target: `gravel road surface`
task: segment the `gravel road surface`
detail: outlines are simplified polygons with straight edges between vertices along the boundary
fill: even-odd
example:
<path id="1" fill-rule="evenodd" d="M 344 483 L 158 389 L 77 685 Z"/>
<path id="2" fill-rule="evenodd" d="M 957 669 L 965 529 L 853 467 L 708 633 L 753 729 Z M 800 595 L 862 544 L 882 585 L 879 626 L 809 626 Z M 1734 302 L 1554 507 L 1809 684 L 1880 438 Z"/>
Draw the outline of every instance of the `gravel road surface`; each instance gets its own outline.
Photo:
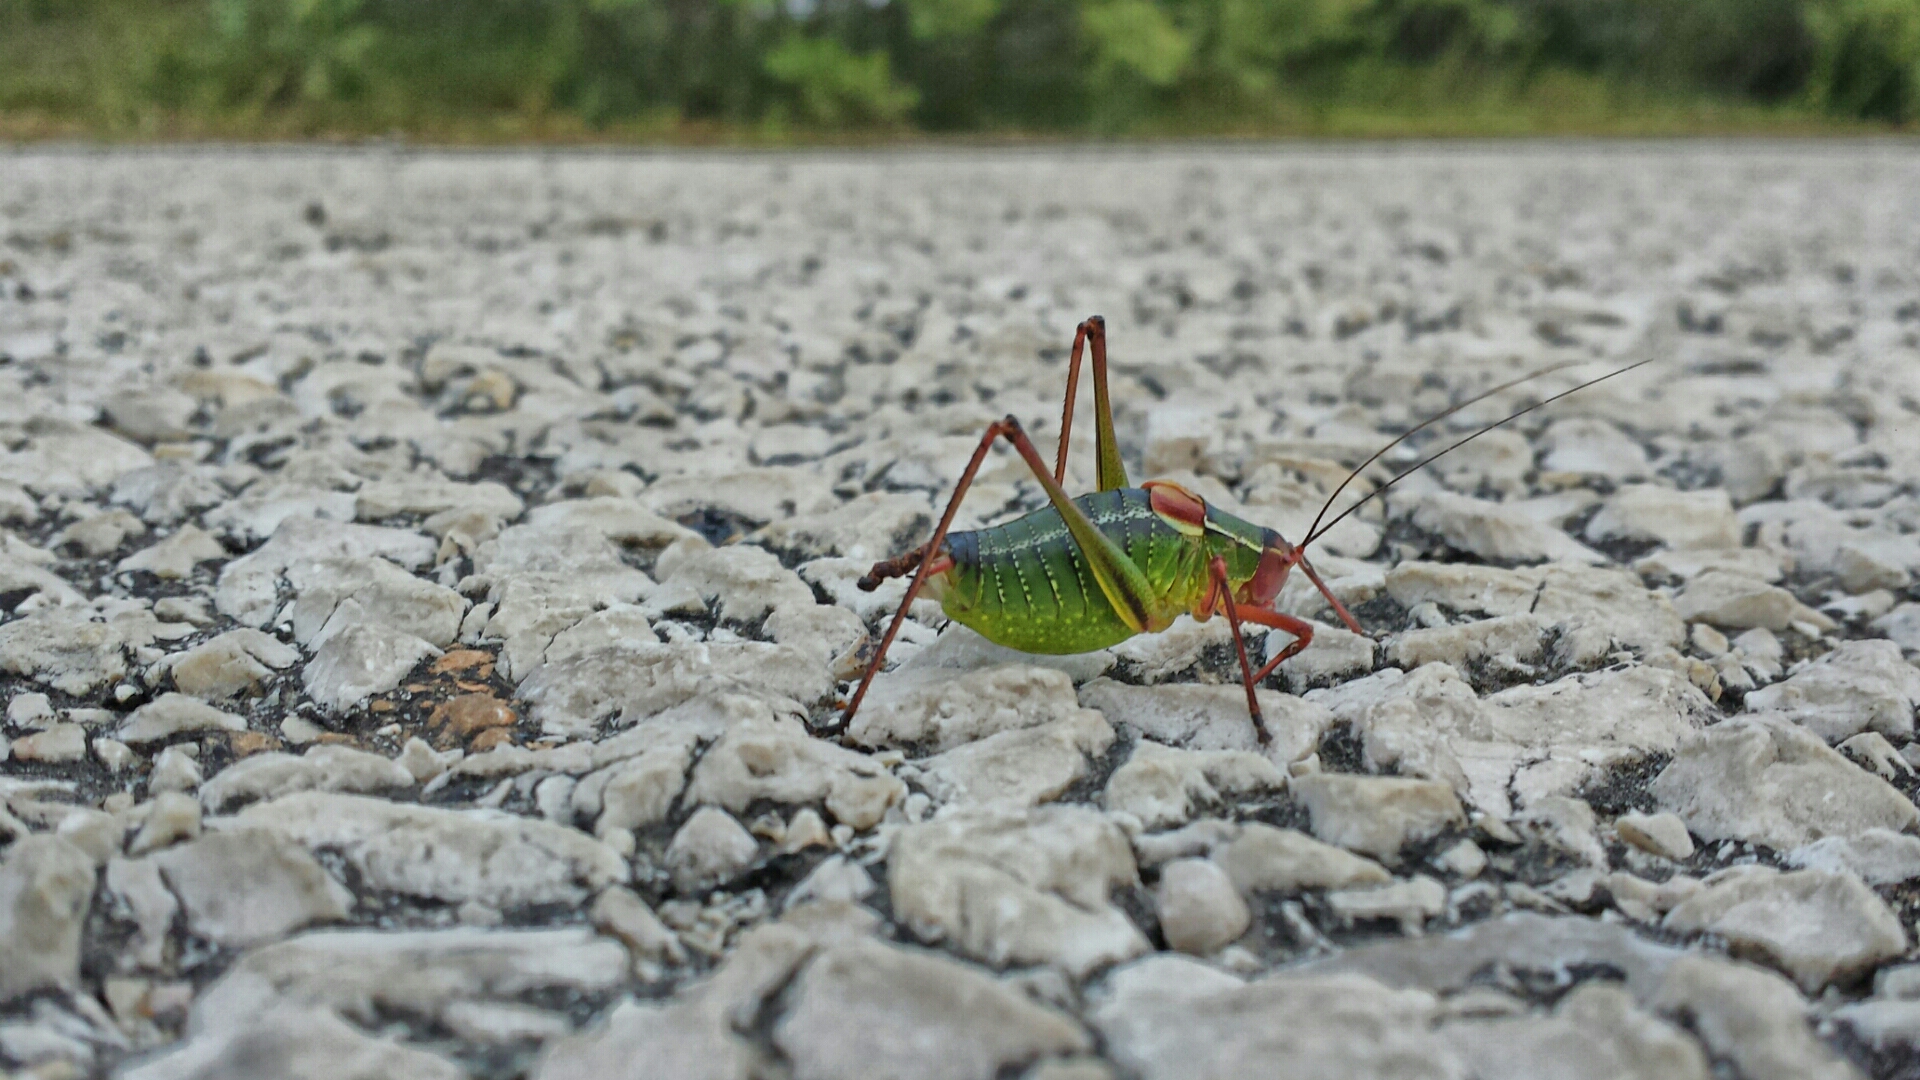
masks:
<path id="1" fill-rule="evenodd" d="M 0 151 L 0 1076 L 134 1080 L 750 1080 L 1539 1080 L 1890 1080 L 1920 1071 L 1920 741 L 1920 154 L 1902 144 L 1574 144 L 642 155 L 316 150 Z M 1094 312 L 1109 320 L 1117 426 L 1128 466 L 1298 539 L 1340 477 L 1396 434 L 1485 388 L 1563 365 L 1442 421 L 1365 472 L 1359 491 L 1505 412 L 1630 362 L 1652 362 L 1489 434 L 1369 503 L 1316 544 L 1315 563 L 1367 632 L 1356 636 L 1298 579 L 1278 604 L 1323 627 L 1262 691 L 1272 743 L 1255 740 L 1222 618 L 1066 658 L 1004 651 L 918 604 L 856 724 L 830 727 L 903 584 L 855 588 L 870 564 L 920 544 L 986 424 L 1013 413 L 1046 445 L 1056 434 L 1073 325 Z M 1023 463 L 994 452 L 959 519 L 978 528 L 1042 505 Z M 1090 393 L 1084 390 L 1069 489 L 1092 485 Z"/>

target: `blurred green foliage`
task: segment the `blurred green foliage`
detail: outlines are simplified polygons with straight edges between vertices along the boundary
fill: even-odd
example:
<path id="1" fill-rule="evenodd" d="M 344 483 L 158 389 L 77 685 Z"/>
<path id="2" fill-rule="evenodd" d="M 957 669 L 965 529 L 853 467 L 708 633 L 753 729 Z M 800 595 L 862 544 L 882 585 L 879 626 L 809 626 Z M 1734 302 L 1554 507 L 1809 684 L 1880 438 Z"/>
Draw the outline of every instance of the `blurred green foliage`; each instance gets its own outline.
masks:
<path id="1" fill-rule="evenodd" d="M 1679 111 L 1901 124 L 1920 120 L 1920 0 L 0 0 L 0 131 L 290 135 L 395 131 L 474 137 L 613 132 L 975 131 L 1137 133 L 1329 130 L 1423 130 L 1420 117 L 1439 117 L 1438 130 L 1565 129 Z"/>

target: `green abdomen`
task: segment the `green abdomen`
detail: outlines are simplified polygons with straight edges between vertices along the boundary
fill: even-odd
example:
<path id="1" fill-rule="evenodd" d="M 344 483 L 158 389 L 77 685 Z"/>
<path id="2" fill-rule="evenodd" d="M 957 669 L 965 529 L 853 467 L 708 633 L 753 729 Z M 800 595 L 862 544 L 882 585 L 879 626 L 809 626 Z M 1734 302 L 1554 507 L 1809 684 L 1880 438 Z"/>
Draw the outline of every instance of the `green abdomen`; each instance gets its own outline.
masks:
<path id="1" fill-rule="evenodd" d="M 1035 654 L 1063 654 L 1095 650 L 1123 642 L 1135 632 L 1119 617 L 1094 578 L 1056 510 L 1047 507 L 1000 526 L 947 536 L 947 549 L 955 565 L 943 576 L 942 608 L 948 616 L 1000 644 Z M 1086 495 L 1074 500 L 1105 534 L 1117 541 L 1157 591 L 1149 600 L 1150 612 L 1168 619 L 1190 607 L 1206 583 L 1201 548 L 1160 519 L 1152 510 L 1143 489 L 1122 489 Z"/>

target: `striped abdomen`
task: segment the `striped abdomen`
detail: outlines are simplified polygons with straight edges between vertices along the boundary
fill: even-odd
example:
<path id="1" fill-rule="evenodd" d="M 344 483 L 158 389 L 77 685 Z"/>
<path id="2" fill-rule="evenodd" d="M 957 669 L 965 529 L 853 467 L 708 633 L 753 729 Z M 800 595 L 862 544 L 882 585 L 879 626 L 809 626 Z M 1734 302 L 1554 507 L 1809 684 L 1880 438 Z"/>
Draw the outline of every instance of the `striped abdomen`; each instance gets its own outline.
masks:
<path id="1" fill-rule="evenodd" d="M 1026 652 L 1042 654 L 1074 653 L 1109 647 L 1133 635 L 1100 588 L 1057 511 L 1047 507 L 993 528 L 948 534 L 945 547 L 953 565 L 936 581 L 945 614 L 1000 644 Z M 1102 532 L 1115 539 L 1156 590 L 1148 602 L 1153 629 L 1159 629 L 1193 604 L 1206 587 L 1204 546 L 1165 523 L 1151 508 L 1147 491 L 1131 488 L 1088 494 L 1074 500 Z"/>

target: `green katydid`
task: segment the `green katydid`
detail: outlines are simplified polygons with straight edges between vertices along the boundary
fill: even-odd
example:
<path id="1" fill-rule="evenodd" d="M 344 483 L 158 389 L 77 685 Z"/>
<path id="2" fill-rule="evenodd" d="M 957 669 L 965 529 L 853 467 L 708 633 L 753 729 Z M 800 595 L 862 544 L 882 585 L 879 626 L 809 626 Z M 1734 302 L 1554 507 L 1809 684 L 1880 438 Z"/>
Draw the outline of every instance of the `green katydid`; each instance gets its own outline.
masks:
<path id="1" fill-rule="evenodd" d="M 1224 613 L 1229 623 L 1252 721 L 1262 744 L 1270 740 L 1254 689 L 1279 665 L 1311 644 L 1315 625 L 1272 608 L 1293 568 L 1297 565 L 1351 631 L 1366 633 L 1307 560 L 1306 548 L 1358 508 L 1446 453 L 1545 404 L 1650 362 L 1642 359 L 1538 402 L 1477 430 L 1397 474 L 1329 520 L 1327 514 L 1336 499 L 1361 472 L 1411 435 L 1485 398 L 1567 365 L 1552 366 L 1486 390 L 1423 421 L 1383 446 L 1336 486 L 1300 543 L 1291 545 L 1277 532 L 1224 512 L 1178 484 L 1161 480 L 1130 487 L 1115 436 L 1108 386 L 1104 319 L 1094 316 L 1078 325 L 1072 348 L 1058 452 L 1051 474 L 1018 421 L 1012 415 L 988 425 L 928 542 L 903 555 L 877 563 L 858 585 L 869 592 L 886 579 L 912 574 L 912 580 L 842 717 L 841 727 L 851 722 L 915 599 L 924 593 L 940 601 L 946 615 L 996 643 L 1034 654 L 1066 654 L 1106 648 L 1138 634 L 1164 630 L 1183 612 L 1200 621 Z M 1010 522 L 978 530 L 950 532 L 958 507 L 991 447 L 1000 437 L 1009 440 L 1044 488 L 1049 505 Z M 1090 351 L 1094 391 L 1098 491 L 1072 499 L 1062 488 L 1082 353 Z M 1249 658 L 1241 626 L 1243 620 L 1283 631 L 1294 639 L 1256 670 Z"/>

